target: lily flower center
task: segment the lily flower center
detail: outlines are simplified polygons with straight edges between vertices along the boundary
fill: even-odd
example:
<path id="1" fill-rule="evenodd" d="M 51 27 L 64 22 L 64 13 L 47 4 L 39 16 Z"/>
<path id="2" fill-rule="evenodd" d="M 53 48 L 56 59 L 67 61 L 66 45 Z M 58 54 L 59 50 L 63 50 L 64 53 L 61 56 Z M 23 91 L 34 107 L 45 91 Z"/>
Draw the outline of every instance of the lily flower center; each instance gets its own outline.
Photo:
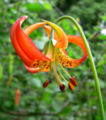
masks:
<path id="1" fill-rule="evenodd" d="M 72 65 L 69 63 L 69 58 L 67 58 L 65 54 L 62 50 L 63 49 L 61 49 L 54 47 L 52 40 L 51 39 L 53 38 L 50 38 L 50 41 L 46 44 L 44 48 L 44 52 L 43 52 L 45 56 L 49 58 L 50 59 L 52 60 L 49 62 L 45 62 L 43 69 L 43 71 L 46 70 L 47 72 L 47 69 L 53 70 L 54 75 L 59 85 L 61 91 L 64 91 L 65 87 L 66 86 L 62 83 L 61 79 L 62 79 L 66 82 L 64 83 L 67 83 L 70 89 L 73 90 L 75 85 L 70 81 L 67 81 L 67 80 L 64 76 L 60 70 L 60 67 L 64 73 L 65 71 L 65 73 L 69 78 L 69 80 L 72 78 L 69 73 L 65 70 L 62 64 L 66 64 L 67 66 L 70 65 L 68 66 Z M 43 87 L 46 88 L 50 82 L 48 79 L 44 82 Z M 71 85 L 72 87 L 69 86 Z"/>

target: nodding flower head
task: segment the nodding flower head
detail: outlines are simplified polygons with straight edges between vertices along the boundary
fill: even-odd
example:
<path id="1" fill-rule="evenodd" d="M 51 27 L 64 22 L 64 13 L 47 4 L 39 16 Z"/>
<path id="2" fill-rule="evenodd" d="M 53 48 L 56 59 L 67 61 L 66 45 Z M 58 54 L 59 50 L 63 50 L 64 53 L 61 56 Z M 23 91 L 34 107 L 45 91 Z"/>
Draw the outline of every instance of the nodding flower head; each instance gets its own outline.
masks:
<path id="1" fill-rule="evenodd" d="M 28 16 L 23 16 L 17 20 L 12 27 L 10 36 L 12 44 L 15 50 L 21 59 L 24 63 L 26 69 L 31 73 L 37 73 L 41 71 L 46 72 L 54 71 L 53 72 L 55 77 L 59 85 L 61 91 L 65 91 L 65 87 L 61 80 L 61 79 L 66 81 L 67 82 L 70 89 L 73 90 L 74 90 L 74 86 L 77 86 L 77 83 L 74 77 L 71 77 L 70 75 L 64 67 L 70 68 L 74 68 L 78 66 L 82 63 L 83 63 L 86 58 L 87 58 L 87 54 L 85 46 L 81 37 L 80 36 L 70 35 L 66 35 L 65 33 L 60 27 L 53 23 L 45 20 L 42 21 L 44 22 L 39 22 L 31 25 L 29 26 L 24 30 L 22 30 L 21 25 L 27 17 Z M 45 30 L 49 39 L 49 41 L 45 46 L 43 52 L 40 51 L 32 41 L 29 35 L 31 33 L 39 27 L 43 27 Z M 77 45 L 82 49 L 83 53 L 83 57 L 79 59 L 74 59 L 68 56 L 67 52 L 64 50 L 68 47 L 68 43 L 72 43 Z M 50 82 L 47 79 L 43 85 L 44 88 L 47 87 Z M 63 71 L 69 78 L 68 82 L 64 76 Z M 55 45 L 53 44 L 53 40 L 55 41 Z"/>

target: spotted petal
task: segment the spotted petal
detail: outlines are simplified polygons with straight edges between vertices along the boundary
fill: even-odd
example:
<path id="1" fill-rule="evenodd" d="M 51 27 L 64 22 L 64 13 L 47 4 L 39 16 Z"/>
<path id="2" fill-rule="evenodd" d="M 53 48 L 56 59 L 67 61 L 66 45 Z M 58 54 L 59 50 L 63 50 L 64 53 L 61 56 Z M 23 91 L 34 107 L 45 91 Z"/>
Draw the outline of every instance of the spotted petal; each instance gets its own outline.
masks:
<path id="1" fill-rule="evenodd" d="M 40 68 L 38 68 L 30 67 L 24 64 L 25 68 L 29 71 L 28 72 L 32 73 L 36 73 L 40 72 Z"/>
<path id="2" fill-rule="evenodd" d="M 31 29 L 30 31 L 30 28 L 26 29 L 24 33 L 23 29 L 22 31 L 21 26 L 22 22 L 27 18 L 27 16 L 23 16 L 17 20 L 14 24 L 11 30 L 11 35 L 10 33 L 11 37 L 11 41 L 17 53 L 25 64 L 28 66 L 30 66 L 36 59 L 39 60 L 45 60 L 49 61 L 49 58 L 48 58 L 42 54 L 32 41 L 27 34 L 25 34 L 25 32 L 28 33 L 30 33 Z M 35 24 L 36 28 L 37 28 L 47 23 L 44 22 L 42 23 Z"/>
<path id="3" fill-rule="evenodd" d="M 77 45 L 83 50 L 83 54 L 84 54 L 82 58 L 78 59 L 74 59 L 69 57 L 69 56 L 65 54 L 63 53 L 65 52 L 61 51 L 58 53 L 59 61 L 63 66 L 71 68 L 74 68 L 78 66 L 82 63 L 84 62 L 84 61 L 87 57 L 87 52 L 85 46 L 81 37 L 80 36 L 70 35 L 68 36 L 66 37 L 68 37 L 68 41 L 71 43 L 73 43 Z"/>
<path id="4" fill-rule="evenodd" d="M 48 72 L 50 69 L 50 61 L 44 60 L 37 60 L 37 59 L 30 65 L 32 66 L 29 66 L 25 65 L 25 68 L 31 73 L 38 73 L 39 71 Z M 36 29 L 41 26 L 44 25 L 44 22 L 40 23 L 33 24 L 27 27 L 24 31 L 24 33 L 28 35 Z"/>

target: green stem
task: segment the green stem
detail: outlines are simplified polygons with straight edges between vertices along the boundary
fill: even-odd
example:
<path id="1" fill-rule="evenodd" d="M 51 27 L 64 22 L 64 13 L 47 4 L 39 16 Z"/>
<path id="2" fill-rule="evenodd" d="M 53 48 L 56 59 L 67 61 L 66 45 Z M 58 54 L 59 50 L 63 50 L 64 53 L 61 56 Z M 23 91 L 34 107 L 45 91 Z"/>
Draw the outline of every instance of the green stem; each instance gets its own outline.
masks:
<path id="1" fill-rule="evenodd" d="M 86 49 L 88 53 L 89 58 L 93 73 L 95 79 L 95 83 L 97 91 L 99 102 L 101 114 L 101 119 L 104 120 L 105 120 L 104 112 L 103 103 L 102 97 L 100 89 L 99 81 L 96 69 L 92 55 L 90 48 L 84 33 L 81 27 L 73 17 L 67 16 L 63 16 L 59 18 L 58 18 L 56 22 L 58 22 L 64 19 L 68 19 L 72 21 L 75 25 L 79 31 L 84 43 L 86 47 Z"/>

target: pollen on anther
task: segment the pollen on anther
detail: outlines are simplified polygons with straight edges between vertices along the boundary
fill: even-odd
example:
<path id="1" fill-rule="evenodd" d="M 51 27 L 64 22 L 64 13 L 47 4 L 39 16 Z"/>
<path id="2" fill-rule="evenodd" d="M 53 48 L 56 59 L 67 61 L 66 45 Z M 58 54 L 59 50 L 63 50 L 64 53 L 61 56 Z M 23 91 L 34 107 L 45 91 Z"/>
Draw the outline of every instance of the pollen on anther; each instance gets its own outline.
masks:
<path id="1" fill-rule="evenodd" d="M 49 82 L 49 80 L 46 80 L 43 84 L 43 88 L 46 88 L 48 86 Z"/>
<path id="2" fill-rule="evenodd" d="M 74 88 L 73 84 L 69 82 L 68 85 L 69 89 L 73 91 L 74 89 Z"/>
<path id="3" fill-rule="evenodd" d="M 75 77 L 71 77 L 70 80 L 71 83 L 75 86 L 77 86 L 77 83 Z"/>
<path id="4" fill-rule="evenodd" d="M 61 91 L 64 91 L 65 87 L 63 83 L 62 85 L 59 86 Z"/>

